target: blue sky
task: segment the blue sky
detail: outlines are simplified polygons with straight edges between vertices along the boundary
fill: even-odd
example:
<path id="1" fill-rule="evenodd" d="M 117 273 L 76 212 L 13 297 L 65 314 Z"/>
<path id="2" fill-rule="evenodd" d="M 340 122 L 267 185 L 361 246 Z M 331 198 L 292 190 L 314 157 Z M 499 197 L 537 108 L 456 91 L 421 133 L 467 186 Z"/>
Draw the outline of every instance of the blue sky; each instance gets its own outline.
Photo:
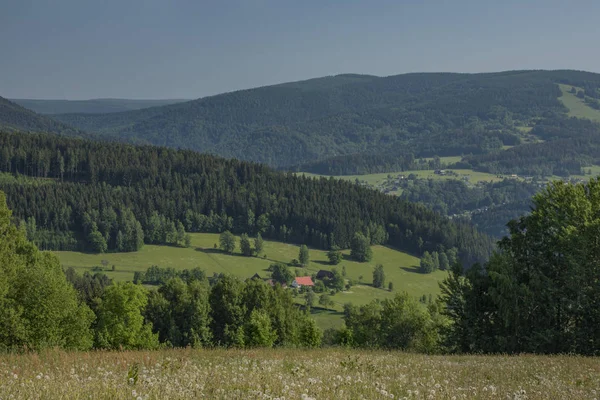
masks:
<path id="1" fill-rule="evenodd" d="M 104 97 L 137 98 L 194 98 L 229 91 L 340 73 L 361 73 L 385 76 L 409 72 L 436 71 L 475 72 L 519 69 L 577 69 L 600 72 L 600 0 L 502 0 L 343 1 L 311 0 L 247 0 L 243 1 L 133 0 L 2 0 L 0 15 L 0 96 L 11 98 L 83 99 Z"/>

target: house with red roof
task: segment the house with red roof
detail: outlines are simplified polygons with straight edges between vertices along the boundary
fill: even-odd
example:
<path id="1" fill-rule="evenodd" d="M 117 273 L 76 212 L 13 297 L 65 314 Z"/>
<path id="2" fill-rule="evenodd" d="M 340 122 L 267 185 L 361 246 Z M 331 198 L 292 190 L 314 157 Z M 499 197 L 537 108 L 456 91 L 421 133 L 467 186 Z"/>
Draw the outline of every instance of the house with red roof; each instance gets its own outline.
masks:
<path id="1" fill-rule="evenodd" d="M 304 276 L 302 277 L 296 277 L 292 283 L 291 282 L 291 287 L 298 288 L 303 286 L 307 286 L 311 287 L 315 285 L 314 284 L 311 277 L 309 276 Z"/>

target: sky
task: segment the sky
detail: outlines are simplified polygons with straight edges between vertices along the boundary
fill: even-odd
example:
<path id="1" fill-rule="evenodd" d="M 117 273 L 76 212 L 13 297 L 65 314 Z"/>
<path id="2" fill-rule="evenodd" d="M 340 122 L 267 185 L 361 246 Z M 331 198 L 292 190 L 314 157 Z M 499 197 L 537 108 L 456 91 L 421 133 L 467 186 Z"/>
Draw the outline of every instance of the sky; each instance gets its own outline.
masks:
<path id="1" fill-rule="evenodd" d="M 485 72 L 520 69 L 575 69 L 600 72 L 600 24 L 600 0 L 413 0 L 370 0 L 366 1 L 344 0 L 222 0 L 218 1 L 184 0 L 0 0 L 0 96 L 8 98 L 67 99 L 114 98 L 155 99 L 177 98 L 192 99 L 230 91 L 342 73 L 357 73 L 384 76 L 413 72 Z"/>

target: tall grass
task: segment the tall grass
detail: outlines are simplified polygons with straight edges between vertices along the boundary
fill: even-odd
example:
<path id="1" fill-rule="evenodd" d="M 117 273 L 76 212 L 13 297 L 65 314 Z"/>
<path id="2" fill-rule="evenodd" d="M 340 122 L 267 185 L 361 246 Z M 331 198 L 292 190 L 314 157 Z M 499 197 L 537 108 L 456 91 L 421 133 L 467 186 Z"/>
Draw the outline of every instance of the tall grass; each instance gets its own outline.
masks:
<path id="1" fill-rule="evenodd" d="M 60 351 L 50 351 L 37 354 L 0 356 L 0 399 L 179 399 L 202 398 L 255 399 L 595 399 L 600 389 L 600 363 L 598 359 L 566 356 L 430 356 L 393 352 L 333 349 L 317 350 L 285 349 L 263 350 L 200 350 L 183 349 L 158 351 L 69 353 Z"/>

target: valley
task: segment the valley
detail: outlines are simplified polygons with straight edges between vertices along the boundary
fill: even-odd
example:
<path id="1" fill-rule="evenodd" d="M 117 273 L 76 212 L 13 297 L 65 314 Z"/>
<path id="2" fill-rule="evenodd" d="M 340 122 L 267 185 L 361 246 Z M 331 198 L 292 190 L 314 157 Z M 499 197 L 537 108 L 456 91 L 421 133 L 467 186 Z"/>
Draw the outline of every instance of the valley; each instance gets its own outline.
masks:
<path id="1" fill-rule="evenodd" d="M 356 1 L 94 2 L 4 1 L 1 8 L 0 137 L 0 400 L 42 399 L 107 400 L 211 399 L 286 400 L 591 400 L 600 400 L 600 62 L 597 50 L 599 2 L 448 2 Z"/>

